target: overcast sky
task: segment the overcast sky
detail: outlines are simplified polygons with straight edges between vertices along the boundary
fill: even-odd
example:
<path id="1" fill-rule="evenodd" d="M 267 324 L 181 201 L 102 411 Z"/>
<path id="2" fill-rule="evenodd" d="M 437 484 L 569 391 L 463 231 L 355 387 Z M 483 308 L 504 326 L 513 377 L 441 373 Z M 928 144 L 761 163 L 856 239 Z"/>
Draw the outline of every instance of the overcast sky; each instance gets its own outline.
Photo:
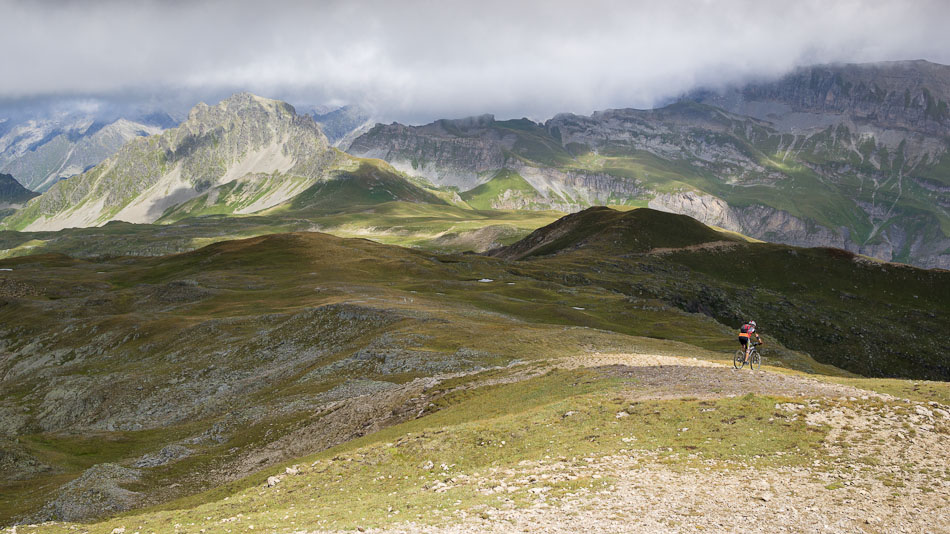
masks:
<path id="1" fill-rule="evenodd" d="M 779 75 L 800 64 L 920 59 L 950 64 L 950 2 L 943 0 L 650 1 L 551 0 L 539 1 L 395 1 L 298 2 L 273 0 L 247 1 L 34 1 L 0 0 L 0 99 L 8 101 L 47 95 L 90 95 L 174 98 L 186 101 L 244 89 L 300 104 L 357 103 L 373 107 L 381 118 L 414 122 L 488 112 L 501 117 L 546 118 L 562 110 L 582 113 L 613 107 L 649 107 L 699 85 L 720 85 Z"/>

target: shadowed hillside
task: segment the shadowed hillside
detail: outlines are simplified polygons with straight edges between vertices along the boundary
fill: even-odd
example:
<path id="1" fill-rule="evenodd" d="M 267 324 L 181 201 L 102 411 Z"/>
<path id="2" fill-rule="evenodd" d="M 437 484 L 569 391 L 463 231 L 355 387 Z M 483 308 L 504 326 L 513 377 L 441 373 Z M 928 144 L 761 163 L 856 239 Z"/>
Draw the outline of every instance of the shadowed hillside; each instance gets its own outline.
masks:
<path id="1" fill-rule="evenodd" d="M 636 299 L 657 298 L 688 312 L 701 313 L 733 328 L 753 317 L 788 347 L 810 353 L 816 359 L 866 376 L 907 376 L 944 380 L 950 378 L 950 339 L 943 333 L 950 316 L 950 270 L 927 270 L 877 261 L 842 250 L 826 248 L 806 249 L 768 243 L 752 243 L 730 234 L 715 231 L 687 217 L 643 209 L 623 213 L 605 208 L 591 208 L 539 229 L 518 243 L 491 251 L 490 255 L 511 259 L 527 258 L 519 268 L 541 278 L 605 287 Z"/>

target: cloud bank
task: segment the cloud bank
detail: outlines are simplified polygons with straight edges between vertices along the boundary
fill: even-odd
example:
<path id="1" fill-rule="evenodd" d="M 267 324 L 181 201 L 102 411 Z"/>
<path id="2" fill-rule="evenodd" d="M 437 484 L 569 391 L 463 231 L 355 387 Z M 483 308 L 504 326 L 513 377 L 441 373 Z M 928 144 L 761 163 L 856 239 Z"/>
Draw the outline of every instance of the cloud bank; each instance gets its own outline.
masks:
<path id="1" fill-rule="evenodd" d="M 649 107 L 697 86 L 720 86 L 752 79 L 774 77 L 802 64 L 922 59 L 950 64 L 950 35 L 944 24 L 950 17 L 950 3 L 940 0 L 899 1 L 859 0 L 778 2 L 741 0 L 645 2 L 600 0 L 570 1 L 336 1 L 320 2 L 215 0 L 203 1 L 0 1 L 0 99 L 13 100 L 55 95 L 219 95 L 242 89 L 299 103 L 362 103 L 389 119 L 416 121 L 489 112 L 501 116 L 546 118 L 561 110 L 583 113 L 611 107 Z"/>

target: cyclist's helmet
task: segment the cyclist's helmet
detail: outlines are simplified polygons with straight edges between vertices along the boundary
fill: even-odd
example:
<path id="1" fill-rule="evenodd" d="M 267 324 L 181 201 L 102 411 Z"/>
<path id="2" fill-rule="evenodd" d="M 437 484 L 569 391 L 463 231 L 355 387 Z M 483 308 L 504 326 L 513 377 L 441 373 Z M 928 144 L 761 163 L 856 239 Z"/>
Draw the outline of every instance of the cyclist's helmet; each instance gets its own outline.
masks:
<path id="1" fill-rule="evenodd" d="M 750 320 L 749 323 L 751 326 L 756 327 L 757 327 L 757 325 L 755 321 Z"/>

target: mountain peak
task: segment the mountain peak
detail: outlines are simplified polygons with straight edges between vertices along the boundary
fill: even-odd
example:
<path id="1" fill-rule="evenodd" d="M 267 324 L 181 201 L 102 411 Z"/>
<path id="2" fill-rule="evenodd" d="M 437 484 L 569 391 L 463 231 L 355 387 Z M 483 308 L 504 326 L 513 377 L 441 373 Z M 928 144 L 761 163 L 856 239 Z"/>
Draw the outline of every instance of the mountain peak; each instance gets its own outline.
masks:
<path id="1" fill-rule="evenodd" d="M 259 107 L 277 112 L 287 112 L 292 114 L 296 114 L 294 107 L 287 103 L 282 101 L 267 98 L 247 92 L 239 92 L 219 102 L 218 106 L 225 109 L 236 110 Z"/>
<path id="2" fill-rule="evenodd" d="M 3 221 L 10 227 L 49 230 L 79 226 L 94 226 L 113 220 L 141 223 L 155 222 L 173 207 L 208 193 L 217 198 L 217 187 L 240 182 L 244 191 L 254 190 L 254 194 L 238 195 L 228 205 L 215 208 L 230 213 L 251 213 L 281 203 L 326 176 L 327 169 L 336 157 L 326 138 L 310 116 L 298 116 L 290 104 L 247 93 L 238 93 L 212 106 L 200 102 L 191 111 L 187 121 L 161 134 L 135 140 L 123 146 L 116 155 L 81 175 L 55 185 L 28 209 Z"/>
<path id="3" fill-rule="evenodd" d="M 247 92 L 241 92 L 232 95 L 211 106 L 202 102 L 197 104 L 189 113 L 189 121 L 219 121 L 223 115 L 238 115 L 252 113 L 271 115 L 280 118 L 294 118 L 298 117 L 293 106 L 285 102 L 263 97 Z"/>

